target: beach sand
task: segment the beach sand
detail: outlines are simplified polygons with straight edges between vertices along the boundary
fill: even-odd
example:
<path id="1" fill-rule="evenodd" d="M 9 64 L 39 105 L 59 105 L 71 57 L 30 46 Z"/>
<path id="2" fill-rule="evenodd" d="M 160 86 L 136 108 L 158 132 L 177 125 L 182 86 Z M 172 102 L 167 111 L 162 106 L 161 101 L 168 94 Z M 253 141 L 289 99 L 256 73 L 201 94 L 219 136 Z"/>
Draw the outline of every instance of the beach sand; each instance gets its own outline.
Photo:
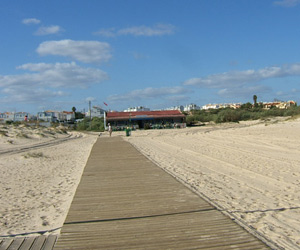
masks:
<path id="1" fill-rule="evenodd" d="M 240 223 L 248 225 L 284 249 L 300 249 L 300 120 L 291 120 L 274 119 L 267 121 L 244 122 L 233 124 L 211 125 L 182 129 L 132 131 L 131 137 L 126 137 L 124 132 L 113 132 L 112 136 L 121 136 L 128 141 L 147 157 L 178 179 L 183 183 Z M 37 148 L 33 150 L 9 155 L 0 155 L 0 197 L 0 235 L 8 235 L 51 230 L 62 226 L 92 147 L 98 136 L 73 132 L 72 134 L 67 134 L 44 130 L 32 130 L 25 128 L 11 128 L 6 135 L 0 127 L 0 150 L 17 148 L 21 146 L 39 143 L 45 141 L 58 140 L 70 135 L 78 138 L 66 142 L 48 147 Z M 109 136 L 107 132 L 100 136 Z M 58 229 L 50 233 L 59 233 Z M 26 136 L 20 136 L 20 131 Z"/>
<path id="2" fill-rule="evenodd" d="M 285 121 L 274 119 L 266 121 L 242 122 L 238 124 L 227 124 L 177 130 L 137 131 L 126 139 L 145 155 L 161 167 L 227 214 L 241 223 L 252 227 L 267 238 L 285 249 L 300 249 L 300 119 Z"/>
<path id="3" fill-rule="evenodd" d="M 33 235 L 37 232 L 46 231 L 57 234 L 59 233 L 66 216 L 92 147 L 98 136 L 79 133 L 77 132 L 65 133 L 64 129 L 59 129 L 33 128 L 22 126 L 0 126 L 0 133 L 0 236 L 24 234 Z M 54 143 L 67 138 L 71 140 L 48 146 L 38 147 L 32 150 L 21 152 L 18 149 L 46 143 Z M 16 152 L 12 154 L 1 154 L 1 152 L 9 150 Z"/>

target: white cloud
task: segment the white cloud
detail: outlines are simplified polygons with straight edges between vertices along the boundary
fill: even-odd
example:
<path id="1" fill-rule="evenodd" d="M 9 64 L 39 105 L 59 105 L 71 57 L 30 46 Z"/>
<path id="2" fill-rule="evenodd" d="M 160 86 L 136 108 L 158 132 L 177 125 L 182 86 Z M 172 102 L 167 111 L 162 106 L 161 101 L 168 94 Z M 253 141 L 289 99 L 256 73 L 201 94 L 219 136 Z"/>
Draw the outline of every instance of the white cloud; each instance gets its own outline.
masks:
<path id="1" fill-rule="evenodd" d="M 98 69 L 90 68 L 84 68 L 77 65 L 77 64 L 73 62 L 71 63 L 63 63 L 47 64 L 43 63 L 35 64 L 30 64 L 30 63 L 19 66 L 18 69 L 21 69 L 36 72 L 38 73 L 12 76 L 9 76 L 10 84 L 19 84 L 23 82 L 30 84 L 34 84 L 38 85 L 55 87 L 72 88 L 76 87 L 85 88 L 92 84 L 100 82 L 109 78 L 106 73 Z M 1 78 L 0 80 L 0 87 L 1 85 Z"/>
<path id="2" fill-rule="evenodd" d="M 191 78 L 184 82 L 184 85 L 188 85 L 201 87 L 216 88 L 221 88 L 236 87 L 241 86 L 247 83 L 259 82 L 260 81 L 272 78 L 277 78 L 291 76 L 300 76 L 300 64 L 291 64 L 293 65 L 288 65 L 280 67 L 267 67 L 262 69 L 256 70 L 237 71 L 231 72 L 227 72 L 219 74 L 210 75 L 204 78 Z"/>
<path id="3" fill-rule="evenodd" d="M 67 96 L 68 94 L 62 91 L 56 91 L 52 89 L 40 88 L 34 89 L 28 88 L 24 88 L 20 86 L 12 86 L 7 88 L 4 88 L 2 92 L 7 96 L 2 100 L 1 101 L 2 103 L 9 102 L 13 99 L 15 104 L 16 103 L 31 103 L 29 104 L 43 102 L 56 97 Z"/>
<path id="4" fill-rule="evenodd" d="M 157 24 L 152 27 L 144 26 L 137 26 L 116 30 L 115 28 L 103 29 L 100 30 L 94 33 L 95 35 L 99 35 L 108 37 L 112 37 L 124 35 L 143 36 L 149 36 L 147 37 L 155 36 L 172 35 L 175 31 L 175 26 L 174 26 L 170 24 Z"/>
<path id="5" fill-rule="evenodd" d="M 27 25 L 34 24 L 39 24 L 40 22 L 41 21 L 35 18 L 26 18 L 28 19 L 24 19 L 23 18 L 22 23 Z"/>
<path id="6" fill-rule="evenodd" d="M 38 36 L 47 35 L 56 34 L 62 32 L 63 30 L 60 26 L 56 25 L 51 25 L 53 26 L 47 26 L 49 27 L 44 26 L 40 27 L 35 33 L 35 35 L 40 35 Z"/>
<path id="7" fill-rule="evenodd" d="M 113 102 L 128 101 L 133 100 L 154 99 L 159 98 L 180 95 L 182 99 L 182 94 L 188 93 L 190 91 L 182 87 L 167 87 L 155 88 L 149 87 L 149 88 L 134 90 L 128 93 L 121 95 L 112 95 L 108 97 L 108 101 Z"/>
<path id="8" fill-rule="evenodd" d="M 276 5 L 282 6 L 285 7 L 293 7 L 299 4 L 300 4 L 300 0 L 281 0 L 277 1 L 272 2 Z"/>
<path id="9" fill-rule="evenodd" d="M 87 63 L 99 63 L 108 61 L 112 57 L 111 52 L 111 48 L 109 44 L 104 42 L 92 41 L 83 41 L 63 40 L 58 41 L 47 41 L 40 44 L 36 51 L 42 56 L 49 55 L 55 55 L 67 57 L 75 60 Z"/>
<path id="10" fill-rule="evenodd" d="M 154 36 L 169 35 L 174 33 L 175 26 L 168 24 L 158 24 L 153 27 L 141 26 L 132 27 L 119 30 L 117 34 L 124 35 L 145 36 Z"/>
<path id="11" fill-rule="evenodd" d="M 45 64 L 46 63 L 30 64 L 19 65 L 18 69 L 26 70 L 33 73 L 28 73 L 16 75 L 10 75 L 0 76 L 0 92 L 5 95 L 0 102 L 2 102 L 14 100 L 16 102 L 37 103 L 43 100 L 48 100 L 54 97 L 59 97 L 69 95 L 63 90 L 75 88 L 86 88 L 92 84 L 96 84 L 108 79 L 108 77 L 106 73 L 98 69 L 90 68 L 83 68 L 73 63 L 67 63 Z"/>
<path id="12" fill-rule="evenodd" d="M 102 29 L 98 31 L 93 33 L 94 35 L 98 35 L 106 37 L 113 37 L 117 36 L 117 30 L 116 32 L 115 28 L 110 28 L 106 29 Z"/>

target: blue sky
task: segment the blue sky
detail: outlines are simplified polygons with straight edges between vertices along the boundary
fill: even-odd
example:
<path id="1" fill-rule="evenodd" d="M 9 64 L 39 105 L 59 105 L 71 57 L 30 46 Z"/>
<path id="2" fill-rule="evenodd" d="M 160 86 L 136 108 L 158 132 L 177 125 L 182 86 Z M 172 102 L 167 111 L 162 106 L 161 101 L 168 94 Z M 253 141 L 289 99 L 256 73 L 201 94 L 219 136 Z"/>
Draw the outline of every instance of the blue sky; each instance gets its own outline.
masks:
<path id="1" fill-rule="evenodd" d="M 74 105 L 79 110 L 88 109 L 88 102 L 105 107 L 104 102 L 108 104 L 107 108 L 120 111 L 132 106 L 144 106 L 155 109 L 192 103 L 203 105 L 210 103 L 251 102 L 254 94 L 258 96 L 258 101 L 293 100 L 300 102 L 300 0 L 99 0 L 53 0 L 49 1 L 31 0 L 0 0 L 1 37 L 0 42 L 0 112 L 11 111 L 24 111 L 34 113 L 44 110 L 71 110 Z"/>

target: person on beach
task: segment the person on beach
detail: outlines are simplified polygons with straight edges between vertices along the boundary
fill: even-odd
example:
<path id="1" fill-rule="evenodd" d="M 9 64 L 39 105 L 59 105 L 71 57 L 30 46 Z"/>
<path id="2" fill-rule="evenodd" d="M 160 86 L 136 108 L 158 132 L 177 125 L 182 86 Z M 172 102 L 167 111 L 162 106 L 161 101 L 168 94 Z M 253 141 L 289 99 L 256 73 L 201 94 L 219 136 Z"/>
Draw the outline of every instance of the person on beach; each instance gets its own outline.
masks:
<path id="1" fill-rule="evenodd" d="M 111 138 L 112 131 L 112 128 L 109 122 L 108 124 L 108 131 Z"/>

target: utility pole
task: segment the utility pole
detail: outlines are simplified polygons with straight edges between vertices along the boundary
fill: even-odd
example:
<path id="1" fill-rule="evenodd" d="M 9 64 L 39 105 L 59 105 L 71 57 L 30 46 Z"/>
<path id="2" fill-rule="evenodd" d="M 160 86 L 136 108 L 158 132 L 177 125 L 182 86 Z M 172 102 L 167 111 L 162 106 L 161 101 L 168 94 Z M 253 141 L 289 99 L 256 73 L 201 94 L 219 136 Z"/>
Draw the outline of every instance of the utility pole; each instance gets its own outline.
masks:
<path id="1" fill-rule="evenodd" d="M 91 113 L 91 101 L 89 101 L 89 106 L 90 120 L 90 131 L 91 129 L 92 125 L 91 127 L 92 123 L 91 125 L 92 120 Z"/>

